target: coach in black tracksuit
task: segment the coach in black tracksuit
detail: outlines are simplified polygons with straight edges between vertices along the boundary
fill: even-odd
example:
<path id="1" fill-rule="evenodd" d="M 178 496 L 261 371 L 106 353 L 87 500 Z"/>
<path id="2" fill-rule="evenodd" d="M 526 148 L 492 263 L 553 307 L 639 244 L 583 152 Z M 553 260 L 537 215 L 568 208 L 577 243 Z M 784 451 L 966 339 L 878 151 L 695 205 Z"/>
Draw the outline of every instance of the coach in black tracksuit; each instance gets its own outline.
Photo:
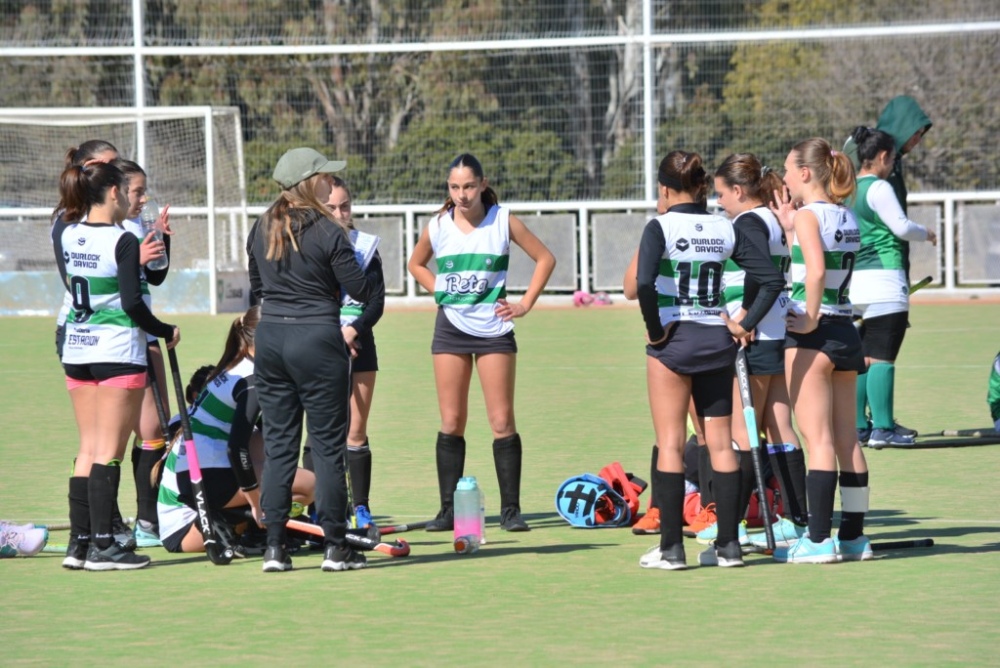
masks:
<path id="1" fill-rule="evenodd" d="M 259 400 L 263 411 L 265 451 L 261 505 L 268 535 L 263 567 L 265 573 L 292 569 L 286 549 L 285 527 L 291 506 L 291 485 L 300 455 L 303 411 L 307 416 L 316 474 L 316 506 L 325 537 L 324 571 L 364 568 L 366 559 L 346 545 L 346 485 L 344 465 L 349 419 L 350 378 L 349 356 L 339 325 L 341 290 L 363 303 L 379 298 L 385 289 L 367 281 L 344 228 L 330 218 L 326 205 L 332 185 L 328 174 L 343 169 L 347 163 L 330 161 L 312 149 L 298 147 L 281 156 L 273 175 L 283 189 L 281 195 L 253 227 L 247 244 L 252 292 L 262 300 L 262 317 L 256 333 L 255 367 Z"/>

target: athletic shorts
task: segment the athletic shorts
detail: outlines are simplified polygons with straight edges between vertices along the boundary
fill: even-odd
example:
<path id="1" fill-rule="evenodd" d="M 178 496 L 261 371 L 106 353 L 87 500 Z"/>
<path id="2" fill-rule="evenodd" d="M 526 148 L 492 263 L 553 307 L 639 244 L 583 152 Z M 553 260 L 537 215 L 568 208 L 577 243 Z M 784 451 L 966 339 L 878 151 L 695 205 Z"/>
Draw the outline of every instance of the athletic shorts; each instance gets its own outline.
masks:
<path id="1" fill-rule="evenodd" d="M 820 351 L 830 357 L 836 371 L 854 371 L 862 373 L 866 370 L 860 337 L 856 328 L 849 317 L 841 317 L 822 316 L 817 329 L 805 335 L 786 331 L 785 349 L 796 348 L 796 347 Z"/>
<path id="2" fill-rule="evenodd" d="M 761 340 L 753 341 L 746 349 L 749 374 L 759 376 L 784 375 L 784 339 L 781 340 Z"/>
<path id="3" fill-rule="evenodd" d="M 131 390 L 145 388 L 148 383 L 146 367 L 137 365 L 108 363 L 78 364 L 64 364 L 63 365 L 66 376 L 67 389 L 72 390 L 82 386 L 105 387 L 112 387 Z"/>
<path id="4" fill-rule="evenodd" d="M 377 351 L 374 337 L 370 330 L 367 333 L 362 335 L 355 340 L 358 345 L 358 352 L 357 357 L 351 360 L 351 367 L 352 373 L 370 372 L 374 372 L 378 371 L 378 362 Z"/>
<path id="5" fill-rule="evenodd" d="M 239 487 L 232 469 L 208 468 L 201 471 L 209 510 L 215 512 L 222 510 L 239 491 Z M 180 529 L 165 537 L 161 536 L 163 547 L 169 552 L 181 552 L 181 543 L 197 520 L 197 512 L 195 507 L 189 471 L 185 471 L 177 474 L 179 498 L 185 505 L 173 508 L 167 512 L 181 512 L 187 520 Z M 158 507 L 162 510 L 162 505 Z"/>
<path id="6" fill-rule="evenodd" d="M 670 330 L 666 341 L 656 346 L 647 345 L 647 355 L 656 359 L 674 373 L 691 377 L 691 394 L 697 414 L 704 417 L 724 417 L 732 414 L 732 393 L 736 348 L 727 327 L 688 322 L 680 322 Z"/>
<path id="7" fill-rule="evenodd" d="M 908 312 L 905 311 L 864 319 L 859 332 L 861 337 L 864 356 L 885 361 L 894 361 L 897 357 L 906 333 L 908 318 Z"/>
<path id="8" fill-rule="evenodd" d="M 436 319 L 431 350 L 432 354 L 470 354 L 474 355 L 492 353 L 517 353 L 517 347 L 513 330 L 501 336 L 488 338 L 474 336 L 461 331 L 450 322 L 445 314 L 443 309 L 439 308 Z"/>

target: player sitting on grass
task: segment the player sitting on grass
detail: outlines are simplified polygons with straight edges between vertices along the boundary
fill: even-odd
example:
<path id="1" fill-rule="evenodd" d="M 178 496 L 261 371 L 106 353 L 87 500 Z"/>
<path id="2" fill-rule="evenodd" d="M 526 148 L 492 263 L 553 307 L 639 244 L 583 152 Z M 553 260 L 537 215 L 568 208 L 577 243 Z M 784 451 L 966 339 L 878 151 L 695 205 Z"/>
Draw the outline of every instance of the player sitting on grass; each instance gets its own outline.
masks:
<path id="1" fill-rule="evenodd" d="M 260 317 L 260 308 L 255 306 L 233 322 L 222 357 L 207 378 L 205 385 L 190 410 L 192 431 L 200 462 L 210 510 L 216 517 L 222 509 L 249 508 L 257 520 L 261 515 L 258 484 L 263 463 L 263 443 L 258 426 L 261 414 L 254 385 L 254 336 Z M 165 462 L 158 498 L 158 514 L 163 545 L 169 552 L 200 552 L 204 550 L 202 533 L 196 525 L 197 516 L 186 454 L 182 445 L 177 443 L 172 449 Z M 310 503 L 315 484 L 311 472 L 299 469 L 293 487 L 293 500 L 304 505 Z M 231 534 L 220 523 L 221 535 Z"/>

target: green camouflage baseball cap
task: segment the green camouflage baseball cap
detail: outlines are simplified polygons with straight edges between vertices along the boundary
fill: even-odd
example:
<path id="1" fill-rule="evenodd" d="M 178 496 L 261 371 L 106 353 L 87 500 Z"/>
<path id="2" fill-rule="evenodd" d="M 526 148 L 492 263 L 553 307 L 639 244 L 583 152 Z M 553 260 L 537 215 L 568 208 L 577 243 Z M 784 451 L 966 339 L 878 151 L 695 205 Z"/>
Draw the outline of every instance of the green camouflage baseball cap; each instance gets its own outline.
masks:
<path id="1" fill-rule="evenodd" d="M 273 172 L 273 178 L 285 189 L 291 188 L 302 181 L 316 174 L 337 172 L 345 169 L 347 165 L 346 161 L 331 161 L 315 150 L 307 147 L 301 147 L 287 151 L 279 160 Z"/>

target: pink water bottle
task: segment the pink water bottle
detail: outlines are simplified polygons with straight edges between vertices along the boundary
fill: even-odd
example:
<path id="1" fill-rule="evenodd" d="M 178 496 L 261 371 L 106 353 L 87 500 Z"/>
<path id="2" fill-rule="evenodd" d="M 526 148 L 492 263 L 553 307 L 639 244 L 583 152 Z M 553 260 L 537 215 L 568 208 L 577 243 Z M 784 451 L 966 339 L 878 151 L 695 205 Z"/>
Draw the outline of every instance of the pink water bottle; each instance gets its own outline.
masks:
<path id="1" fill-rule="evenodd" d="M 462 477 L 457 484 L 454 496 L 454 539 L 473 537 L 478 543 L 482 543 L 484 538 L 481 496 L 476 477 Z"/>

